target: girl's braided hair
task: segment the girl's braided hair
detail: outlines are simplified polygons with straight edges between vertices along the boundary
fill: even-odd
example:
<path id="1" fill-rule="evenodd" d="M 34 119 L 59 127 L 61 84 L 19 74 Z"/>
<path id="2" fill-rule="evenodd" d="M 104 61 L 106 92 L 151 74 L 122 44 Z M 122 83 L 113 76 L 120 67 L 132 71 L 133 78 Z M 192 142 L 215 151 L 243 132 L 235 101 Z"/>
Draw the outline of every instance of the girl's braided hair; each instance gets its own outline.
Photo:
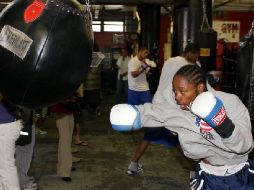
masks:
<path id="1" fill-rule="evenodd" d="M 174 77 L 180 75 L 184 77 L 188 80 L 188 82 L 196 85 L 201 84 L 203 83 L 206 87 L 206 75 L 198 65 L 194 64 L 189 64 L 182 67 L 175 73 Z"/>

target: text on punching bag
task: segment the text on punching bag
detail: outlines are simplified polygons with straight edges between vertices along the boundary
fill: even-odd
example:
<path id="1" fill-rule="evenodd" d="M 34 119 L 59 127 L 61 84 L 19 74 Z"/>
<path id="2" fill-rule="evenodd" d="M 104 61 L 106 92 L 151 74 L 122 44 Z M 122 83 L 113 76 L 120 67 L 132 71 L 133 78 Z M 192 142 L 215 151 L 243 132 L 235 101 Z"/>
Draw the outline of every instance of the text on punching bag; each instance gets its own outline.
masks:
<path id="1" fill-rule="evenodd" d="M 0 45 L 13 53 L 22 59 L 25 57 L 33 41 L 33 40 L 29 38 L 26 34 L 8 25 L 5 25 L 2 29 L 0 35 Z"/>

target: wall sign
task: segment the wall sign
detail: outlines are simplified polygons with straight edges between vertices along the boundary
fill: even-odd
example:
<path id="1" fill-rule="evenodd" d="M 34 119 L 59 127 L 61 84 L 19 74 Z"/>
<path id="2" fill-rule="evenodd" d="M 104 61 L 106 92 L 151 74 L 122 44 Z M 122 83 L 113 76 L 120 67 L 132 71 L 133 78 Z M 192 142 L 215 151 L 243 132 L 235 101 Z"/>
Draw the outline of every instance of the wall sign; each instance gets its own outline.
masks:
<path id="1" fill-rule="evenodd" d="M 213 28 L 218 34 L 218 41 L 219 39 L 223 39 L 227 42 L 232 42 L 237 43 L 239 42 L 240 34 L 240 22 L 238 21 L 213 21 Z"/>

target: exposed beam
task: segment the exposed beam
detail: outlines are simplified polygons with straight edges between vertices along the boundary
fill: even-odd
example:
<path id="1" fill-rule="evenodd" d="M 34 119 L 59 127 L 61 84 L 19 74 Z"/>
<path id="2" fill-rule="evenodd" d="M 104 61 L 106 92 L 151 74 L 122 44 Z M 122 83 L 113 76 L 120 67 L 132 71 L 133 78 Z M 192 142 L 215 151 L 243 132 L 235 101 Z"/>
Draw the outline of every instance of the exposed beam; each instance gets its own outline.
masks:
<path id="1" fill-rule="evenodd" d="M 225 5 L 234 1 L 236 0 L 227 0 L 219 4 L 214 5 L 213 8 L 217 8 L 222 6 L 226 6 Z"/>
<path id="2" fill-rule="evenodd" d="M 162 4 L 160 5 L 170 4 L 171 0 L 91 0 L 91 4 L 105 4 L 110 5 L 108 4 L 124 5 L 131 5 L 148 4 Z M 86 1 L 84 0 L 80 0 L 80 2 L 84 3 Z"/>

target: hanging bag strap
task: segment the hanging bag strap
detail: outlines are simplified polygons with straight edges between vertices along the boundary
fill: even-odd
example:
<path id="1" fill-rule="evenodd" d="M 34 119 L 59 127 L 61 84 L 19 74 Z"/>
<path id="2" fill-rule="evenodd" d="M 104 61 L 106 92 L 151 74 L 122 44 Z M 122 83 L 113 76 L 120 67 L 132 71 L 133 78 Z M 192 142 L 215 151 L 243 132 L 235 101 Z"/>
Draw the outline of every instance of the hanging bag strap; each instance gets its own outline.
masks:
<path id="1" fill-rule="evenodd" d="M 203 28 L 211 29 L 211 27 L 208 21 L 206 8 L 206 4 L 205 0 L 202 0 L 202 3 L 203 17 L 201 26 L 200 31 L 203 31 L 205 29 Z M 206 23 L 206 28 L 205 26 Z"/>

